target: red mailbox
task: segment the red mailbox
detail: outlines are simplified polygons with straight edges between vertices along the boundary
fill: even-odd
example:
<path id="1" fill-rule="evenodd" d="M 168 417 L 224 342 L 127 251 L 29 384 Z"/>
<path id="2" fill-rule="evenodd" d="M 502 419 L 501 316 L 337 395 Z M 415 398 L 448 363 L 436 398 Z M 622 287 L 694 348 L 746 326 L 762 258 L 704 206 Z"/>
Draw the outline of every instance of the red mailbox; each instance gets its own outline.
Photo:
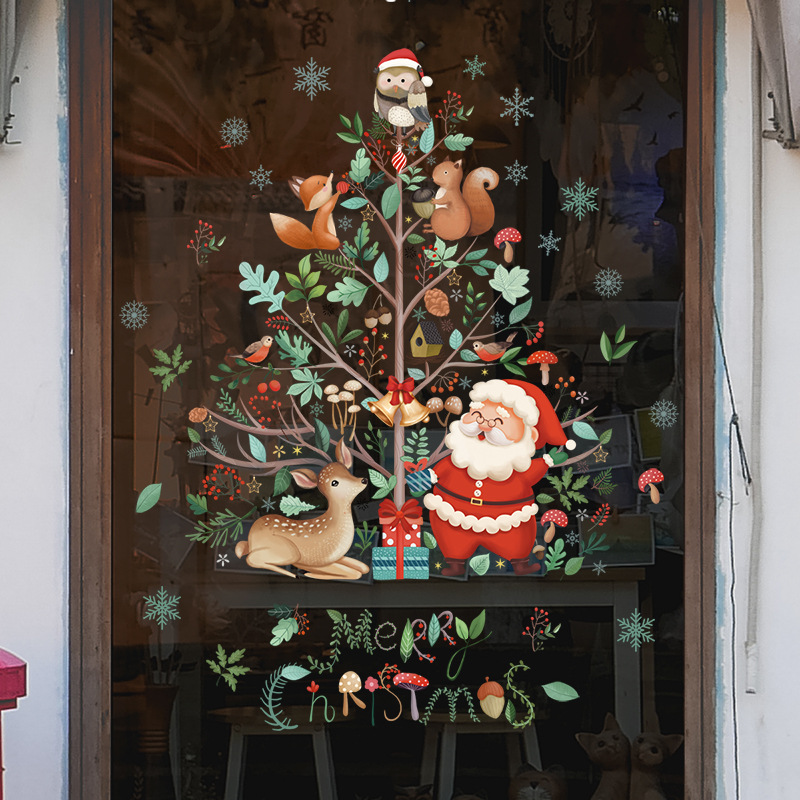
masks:
<path id="1" fill-rule="evenodd" d="M 7 651 L 0 649 L 0 711 L 16 708 L 18 698 L 26 695 L 26 663 Z M 3 773 L 4 769 L 2 758 L 2 715 L 0 712 L 0 800 L 3 798 Z"/>

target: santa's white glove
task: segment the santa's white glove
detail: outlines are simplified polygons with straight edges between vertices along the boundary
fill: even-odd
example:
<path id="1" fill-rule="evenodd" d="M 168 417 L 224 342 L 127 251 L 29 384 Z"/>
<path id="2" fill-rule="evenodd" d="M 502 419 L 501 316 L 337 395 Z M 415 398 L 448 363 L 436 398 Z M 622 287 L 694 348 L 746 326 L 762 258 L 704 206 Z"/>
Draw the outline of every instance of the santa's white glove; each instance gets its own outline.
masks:
<path id="1" fill-rule="evenodd" d="M 551 468 L 554 467 L 554 462 L 552 458 L 549 454 L 545 453 L 543 456 L 543 459 L 547 465 Z"/>

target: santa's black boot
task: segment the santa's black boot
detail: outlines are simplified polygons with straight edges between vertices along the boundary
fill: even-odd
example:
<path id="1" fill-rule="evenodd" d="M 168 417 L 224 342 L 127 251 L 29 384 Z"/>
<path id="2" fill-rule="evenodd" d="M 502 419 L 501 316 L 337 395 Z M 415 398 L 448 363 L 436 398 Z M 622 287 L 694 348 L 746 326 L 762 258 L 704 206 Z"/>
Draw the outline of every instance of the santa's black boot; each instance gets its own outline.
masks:
<path id="1" fill-rule="evenodd" d="M 464 575 L 466 570 L 466 560 L 446 559 L 448 566 L 447 566 L 441 570 L 441 575 L 449 577 L 459 577 Z"/>
<path id="2" fill-rule="evenodd" d="M 535 563 L 531 564 L 527 558 L 522 559 L 513 559 L 510 561 L 515 575 L 526 575 L 538 573 L 541 571 L 541 563 Z"/>

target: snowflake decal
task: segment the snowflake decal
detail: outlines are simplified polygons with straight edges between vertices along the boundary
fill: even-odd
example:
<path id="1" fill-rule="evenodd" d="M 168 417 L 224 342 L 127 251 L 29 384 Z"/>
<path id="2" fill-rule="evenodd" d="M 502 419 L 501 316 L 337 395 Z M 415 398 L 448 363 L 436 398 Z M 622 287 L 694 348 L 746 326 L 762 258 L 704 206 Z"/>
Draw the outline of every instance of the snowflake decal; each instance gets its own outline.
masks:
<path id="1" fill-rule="evenodd" d="M 497 327 L 504 325 L 505 321 L 504 315 L 496 311 L 491 317 L 493 325 Z"/>
<path id="2" fill-rule="evenodd" d="M 146 607 L 143 617 L 146 620 L 154 620 L 162 631 L 168 623 L 181 618 L 177 608 L 178 601 L 180 600 L 180 596 L 170 596 L 163 585 L 154 596 L 145 596 L 143 599 Z"/>
<path id="3" fill-rule="evenodd" d="M 476 54 L 473 59 L 465 58 L 466 66 L 463 70 L 463 72 L 470 75 L 473 81 L 478 76 L 484 76 L 483 67 L 486 66 L 486 62 L 481 62 L 477 54 Z"/>
<path id="4" fill-rule="evenodd" d="M 623 618 L 617 620 L 621 630 L 617 641 L 629 643 L 634 650 L 638 652 L 643 643 L 650 642 L 654 642 L 654 637 L 652 633 L 652 627 L 654 623 L 654 619 L 650 618 L 644 618 L 640 613 L 638 609 L 635 609 L 629 619 Z"/>
<path id="5" fill-rule="evenodd" d="M 516 186 L 520 181 L 527 180 L 526 169 L 527 171 L 527 165 L 520 165 L 517 159 L 513 165 L 504 167 L 507 171 L 506 180 L 512 180 Z"/>
<path id="6" fill-rule="evenodd" d="M 271 170 L 264 170 L 263 166 L 259 165 L 258 169 L 250 172 L 252 179 L 250 183 L 252 185 L 258 185 L 259 190 L 263 190 L 264 186 L 269 185 L 273 182 L 270 180 Z"/>
<path id="7" fill-rule="evenodd" d="M 612 269 L 602 269 L 596 276 L 594 282 L 595 289 L 602 297 L 609 298 L 615 296 L 620 293 L 623 283 L 620 273 L 616 270 Z"/>
<path id="8" fill-rule="evenodd" d="M 412 315 L 419 323 L 427 317 L 427 311 L 421 307 L 416 307 L 412 313 Z"/>
<path id="9" fill-rule="evenodd" d="M 659 400 L 651 406 L 650 413 L 650 418 L 654 425 L 660 428 L 665 429 L 673 426 L 677 420 L 678 416 L 678 411 L 676 405 L 672 402 L 668 400 Z"/>
<path id="10" fill-rule="evenodd" d="M 125 303 L 122 307 L 120 313 L 121 322 L 126 328 L 134 330 L 143 328 L 146 324 L 149 317 L 149 313 L 145 305 L 135 300 Z"/>
<path id="11" fill-rule="evenodd" d="M 232 117 L 223 122 L 220 132 L 222 138 L 226 146 L 233 147 L 243 144 L 247 139 L 249 135 L 249 129 L 247 123 L 243 120 L 236 117 Z"/>
<path id="12" fill-rule="evenodd" d="M 229 564 L 229 557 L 227 553 L 219 553 L 216 560 L 217 565 L 223 568 Z"/>
<path id="13" fill-rule="evenodd" d="M 312 102 L 316 94 L 330 90 L 327 78 L 331 68 L 329 67 L 323 67 L 316 63 L 312 56 L 305 65 L 301 67 L 293 67 L 297 81 L 292 89 L 303 92 Z"/>
<path id="14" fill-rule="evenodd" d="M 264 511 L 268 513 L 272 512 L 275 508 L 275 500 L 271 497 L 265 499 L 261 506 Z"/>
<path id="15" fill-rule="evenodd" d="M 595 198 L 599 189 L 586 186 L 580 177 L 574 187 L 570 187 L 562 189 L 564 196 L 564 203 L 561 209 L 566 212 L 573 212 L 578 219 L 582 220 L 586 213 L 598 210 L 598 206 Z"/>
<path id="16" fill-rule="evenodd" d="M 540 234 L 541 242 L 538 249 L 546 248 L 546 255 L 550 257 L 551 251 L 559 251 L 558 243 L 561 241 L 561 237 L 554 237 L 552 229 L 547 236 Z"/>
<path id="17" fill-rule="evenodd" d="M 460 378 L 458 383 L 460 387 L 466 390 L 471 389 L 472 380 L 465 376 Z"/>
<path id="18" fill-rule="evenodd" d="M 565 538 L 568 544 L 573 545 L 577 545 L 580 541 L 580 535 L 576 531 L 572 530 L 567 534 Z"/>
<path id="19" fill-rule="evenodd" d="M 437 163 L 437 159 L 435 155 L 431 155 L 426 158 L 426 162 L 431 165 L 435 165 Z"/>
<path id="20" fill-rule="evenodd" d="M 351 344 L 345 345 L 344 351 L 345 355 L 351 358 L 355 357 L 357 351 L 355 346 Z"/>
<path id="21" fill-rule="evenodd" d="M 534 117 L 533 112 L 528 109 L 527 105 L 533 101 L 534 97 L 523 97 L 520 93 L 519 87 L 516 87 L 514 94 L 511 98 L 500 97 L 501 101 L 506 104 L 506 109 L 500 116 L 502 117 L 509 116 L 513 117 L 515 126 L 519 126 L 519 120 L 523 117 Z"/>
<path id="22" fill-rule="evenodd" d="M 352 225 L 352 220 L 344 215 L 339 221 L 339 230 L 346 231 L 350 229 Z"/>
<path id="23" fill-rule="evenodd" d="M 456 288 L 457 289 L 452 290 L 450 294 L 451 299 L 457 302 L 463 299 L 463 293 L 460 289 Z"/>
<path id="24" fill-rule="evenodd" d="M 593 564 L 592 570 L 598 576 L 606 573 L 606 565 L 600 560 Z"/>
<path id="25" fill-rule="evenodd" d="M 320 416 L 324 410 L 323 406 L 319 403 L 314 403 L 310 408 L 310 413 L 314 416 Z"/>

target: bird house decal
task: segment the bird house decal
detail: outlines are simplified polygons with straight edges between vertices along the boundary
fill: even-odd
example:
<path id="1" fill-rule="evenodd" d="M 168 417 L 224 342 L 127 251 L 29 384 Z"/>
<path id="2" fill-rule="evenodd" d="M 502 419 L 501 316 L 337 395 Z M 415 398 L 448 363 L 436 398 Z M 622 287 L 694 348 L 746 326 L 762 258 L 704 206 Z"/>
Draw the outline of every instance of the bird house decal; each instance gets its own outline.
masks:
<path id="1" fill-rule="evenodd" d="M 413 356 L 419 358 L 428 358 L 438 356 L 442 349 L 443 344 L 443 340 L 439 331 L 435 324 L 429 321 L 423 320 L 418 324 L 411 337 L 411 348 Z"/>

